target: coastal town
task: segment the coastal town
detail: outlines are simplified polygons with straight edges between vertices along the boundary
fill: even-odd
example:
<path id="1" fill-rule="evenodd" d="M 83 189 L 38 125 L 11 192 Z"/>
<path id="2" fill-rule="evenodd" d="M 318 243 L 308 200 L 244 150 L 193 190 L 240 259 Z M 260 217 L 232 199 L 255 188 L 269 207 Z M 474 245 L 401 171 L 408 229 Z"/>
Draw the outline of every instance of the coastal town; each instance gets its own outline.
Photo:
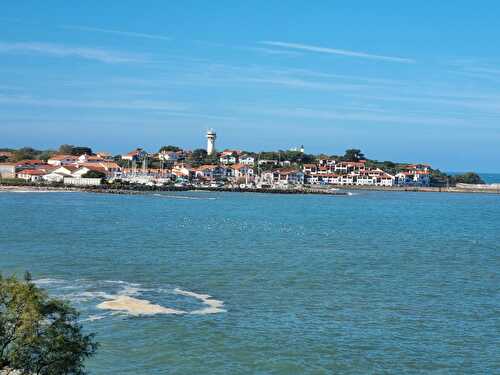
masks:
<path id="1" fill-rule="evenodd" d="M 412 164 L 402 165 L 397 173 L 391 173 L 373 165 L 354 153 L 351 158 L 345 157 L 340 158 L 316 157 L 305 154 L 303 146 L 270 156 L 263 153 L 254 153 L 228 149 L 218 152 L 215 145 L 217 135 L 215 131 L 211 130 L 206 132 L 207 144 L 206 149 L 184 150 L 174 146 L 163 147 L 159 152 L 150 153 L 140 147 L 122 155 L 113 156 L 110 152 L 93 152 L 89 149 L 82 152 L 69 154 L 54 153 L 45 160 L 21 160 L 9 162 L 13 155 L 12 152 L 0 152 L 4 162 L 0 164 L 0 178 L 5 179 L 17 179 L 39 184 L 60 184 L 78 186 L 92 186 L 119 181 L 127 183 L 154 186 L 173 185 L 179 187 L 231 187 L 261 189 L 292 189 L 307 186 L 376 186 L 380 187 L 407 186 L 427 187 L 431 184 L 431 166 L 424 164 Z"/>

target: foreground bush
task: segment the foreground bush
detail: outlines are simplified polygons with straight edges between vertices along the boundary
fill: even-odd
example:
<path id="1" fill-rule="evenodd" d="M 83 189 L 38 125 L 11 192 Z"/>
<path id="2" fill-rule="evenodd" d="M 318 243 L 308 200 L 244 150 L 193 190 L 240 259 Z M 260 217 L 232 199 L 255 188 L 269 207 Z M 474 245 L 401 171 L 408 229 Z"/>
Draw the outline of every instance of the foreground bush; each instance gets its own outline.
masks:
<path id="1" fill-rule="evenodd" d="M 65 302 L 57 299 L 49 298 L 45 292 L 32 283 L 28 273 L 23 282 L 14 277 L 4 278 L 0 275 L 0 372 L 14 369 L 23 374 L 51 375 L 74 374 L 78 375 L 85 374 L 84 367 L 84 360 L 95 353 L 97 346 L 93 334 L 85 335 L 78 321 L 79 313 Z"/>

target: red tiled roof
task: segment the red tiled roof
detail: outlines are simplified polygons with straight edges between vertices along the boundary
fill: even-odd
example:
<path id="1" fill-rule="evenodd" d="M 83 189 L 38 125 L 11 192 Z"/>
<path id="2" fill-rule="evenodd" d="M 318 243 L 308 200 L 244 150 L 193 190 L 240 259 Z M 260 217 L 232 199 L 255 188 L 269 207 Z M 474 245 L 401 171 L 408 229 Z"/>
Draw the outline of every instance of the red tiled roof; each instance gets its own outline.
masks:
<path id="1" fill-rule="evenodd" d="M 48 159 L 51 160 L 77 160 L 78 158 L 78 156 L 70 155 L 53 155 L 53 156 Z"/>
<path id="2" fill-rule="evenodd" d="M 43 170 L 37 169 L 28 169 L 20 172 L 17 174 L 34 175 L 43 175 L 47 174 L 47 172 Z"/>
<path id="3" fill-rule="evenodd" d="M 236 170 L 239 170 L 243 168 L 252 168 L 244 164 L 238 163 L 239 164 L 235 164 L 229 168 L 232 168 Z"/>

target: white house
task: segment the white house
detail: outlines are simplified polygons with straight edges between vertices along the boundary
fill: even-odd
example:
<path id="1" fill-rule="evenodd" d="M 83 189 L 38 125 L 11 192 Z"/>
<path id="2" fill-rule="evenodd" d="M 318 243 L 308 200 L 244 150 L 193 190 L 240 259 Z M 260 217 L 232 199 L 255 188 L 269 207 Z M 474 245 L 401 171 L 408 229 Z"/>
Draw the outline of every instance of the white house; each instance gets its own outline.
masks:
<path id="1" fill-rule="evenodd" d="M 78 156 L 70 155 L 55 155 L 50 158 L 49 158 L 47 162 L 49 165 L 58 166 L 64 165 L 73 164 L 77 162 L 79 157 Z"/>
<path id="2" fill-rule="evenodd" d="M 430 172 L 422 170 L 418 170 L 410 172 L 401 172 L 395 175 L 395 184 L 402 186 L 430 186 Z"/>
<path id="3" fill-rule="evenodd" d="M 85 174 L 91 171 L 98 172 L 100 172 L 106 174 L 106 170 L 104 168 L 97 165 L 94 166 L 88 165 L 84 166 L 82 166 L 77 169 L 72 173 L 72 177 L 78 178 L 82 178 Z"/>
<path id="4" fill-rule="evenodd" d="M 47 174 L 47 172 L 43 170 L 35 169 L 28 169 L 18 172 L 17 176 L 17 178 L 32 182 L 41 181 L 43 180 L 43 176 Z"/>
<path id="5" fill-rule="evenodd" d="M 234 164 L 238 162 L 238 158 L 236 154 L 223 154 L 219 159 L 220 163 L 226 165 Z"/>
<path id="6" fill-rule="evenodd" d="M 190 179 L 194 177 L 195 175 L 195 169 L 193 169 L 190 165 L 184 164 L 178 164 L 173 167 L 171 173 L 177 177 L 178 178 L 183 178 Z"/>
<path id="7" fill-rule="evenodd" d="M 16 164 L 12 163 L 0 163 L 0 178 L 15 178 L 16 168 Z"/>
<path id="8" fill-rule="evenodd" d="M 121 156 L 122 160 L 135 161 L 137 161 L 141 160 L 147 156 L 147 153 L 142 149 L 141 148 L 137 148 L 137 149 L 130 152 L 125 155 L 123 155 Z"/>
<path id="9" fill-rule="evenodd" d="M 87 186 L 96 186 L 101 185 L 101 181 L 102 182 L 100 178 L 90 178 L 70 177 L 65 177 L 63 181 L 65 185 Z"/>
<path id="10" fill-rule="evenodd" d="M 250 155 L 243 155 L 239 157 L 239 163 L 241 164 L 253 166 L 255 163 L 255 157 Z"/>
<path id="11" fill-rule="evenodd" d="M 315 164 L 304 164 L 303 167 L 303 172 L 307 174 L 308 173 L 316 173 L 318 170 L 318 166 Z"/>
<path id="12" fill-rule="evenodd" d="M 304 184 L 305 176 L 303 172 L 292 168 L 284 168 L 282 169 L 276 170 L 272 172 L 272 179 L 273 183 L 280 185 L 293 185 Z"/>
<path id="13" fill-rule="evenodd" d="M 203 165 L 195 169 L 195 170 L 196 177 L 199 177 L 212 180 L 216 180 L 221 179 L 226 176 L 226 172 L 225 168 L 215 165 Z"/>
<path id="14" fill-rule="evenodd" d="M 98 163 L 106 161 L 106 160 L 99 156 L 95 155 L 90 155 L 84 154 L 79 156 L 77 162 L 80 163 Z"/>
<path id="15" fill-rule="evenodd" d="M 254 168 L 251 166 L 240 163 L 232 166 L 233 172 L 233 177 L 236 179 L 240 178 L 253 177 L 254 175 Z"/>

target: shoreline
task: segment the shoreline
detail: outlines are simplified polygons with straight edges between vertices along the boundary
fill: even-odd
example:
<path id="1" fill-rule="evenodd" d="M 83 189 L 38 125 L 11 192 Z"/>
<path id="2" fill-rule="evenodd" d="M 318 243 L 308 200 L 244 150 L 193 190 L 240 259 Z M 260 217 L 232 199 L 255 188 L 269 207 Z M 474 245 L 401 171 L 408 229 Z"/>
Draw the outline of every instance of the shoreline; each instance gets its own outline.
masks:
<path id="1" fill-rule="evenodd" d="M 170 187 L 133 186 L 126 188 L 122 187 L 116 188 L 104 186 L 98 187 L 53 186 L 35 185 L 9 185 L 0 183 L 0 192 L 82 192 L 104 194 L 142 195 L 151 193 L 166 192 L 208 191 L 217 192 L 234 192 L 249 193 L 282 194 L 323 195 L 344 196 L 349 195 L 349 191 L 371 191 L 394 192 L 467 193 L 500 194 L 500 188 L 496 187 L 492 188 L 473 186 L 469 187 L 397 187 L 365 186 L 356 185 L 352 186 L 329 186 L 325 188 L 278 189 L 259 189 L 223 188 L 201 187 L 192 188 Z M 338 190 L 329 190 L 333 188 Z"/>

